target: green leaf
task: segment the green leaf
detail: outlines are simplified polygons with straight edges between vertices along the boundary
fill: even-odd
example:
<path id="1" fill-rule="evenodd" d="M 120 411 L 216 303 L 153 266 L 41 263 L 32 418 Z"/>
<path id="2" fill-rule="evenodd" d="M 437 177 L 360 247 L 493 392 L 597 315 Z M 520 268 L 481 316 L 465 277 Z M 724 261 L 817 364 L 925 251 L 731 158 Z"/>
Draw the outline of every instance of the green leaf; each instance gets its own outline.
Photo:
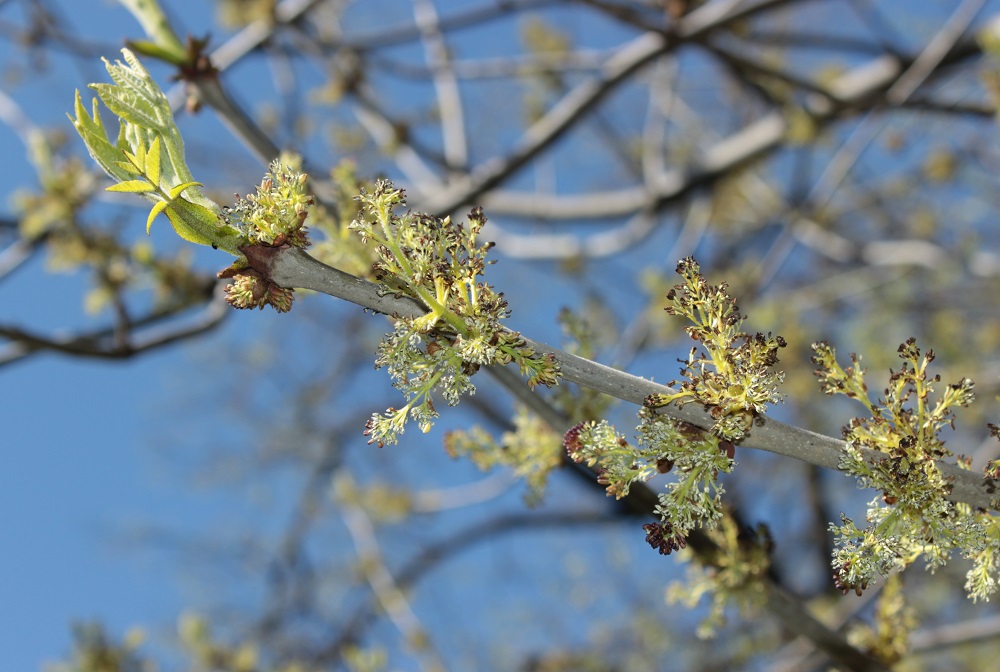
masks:
<path id="1" fill-rule="evenodd" d="M 97 99 L 93 99 L 93 116 L 88 115 L 79 91 L 77 90 L 74 107 L 76 116 L 70 118 L 74 126 L 84 141 L 90 155 L 102 168 L 110 176 L 118 180 L 129 178 L 117 165 L 121 160 L 121 151 L 110 142 L 100 116 Z"/>
<path id="2" fill-rule="evenodd" d="M 160 138 L 156 137 L 152 142 L 146 155 L 145 166 L 145 172 L 147 177 L 151 183 L 158 186 L 160 181 L 160 172 L 161 168 L 160 159 Z"/>
<path id="3" fill-rule="evenodd" d="M 169 203 L 165 201 L 158 201 L 152 208 L 147 219 L 146 228 L 147 235 L 149 235 L 151 229 L 151 225 L 155 218 L 168 207 Z"/>
<path id="4" fill-rule="evenodd" d="M 137 53 L 164 61 L 178 67 L 183 65 L 187 60 L 187 54 L 183 52 L 179 52 L 170 49 L 166 49 L 155 43 L 147 40 L 126 40 L 127 46 Z"/>
<path id="5" fill-rule="evenodd" d="M 147 219 L 147 234 L 154 219 L 162 212 L 166 213 L 178 235 L 191 242 L 219 247 L 237 256 L 241 255 L 238 249 L 246 240 L 238 229 L 220 220 L 218 205 L 202 194 L 185 161 L 183 141 L 177 129 L 168 99 L 132 51 L 122 49 L 125 63 L 103 61 L 114 84 L 100 83 L 91 85 L 100 100 L 119 117 L 119 132 L 113 146 L 99 115 L 97 98 L 92 103 L 93 112 L 89 115 L 77 91 L 72 121 L 92 157 L 117 184 L 108 191 L 139 194 L 154 203 Z M 148 4 L 146 0 L 136 0 L 133 4 L 137 11 L 150 11 L 153 17 L 159 9 L 154 3 Z"/>
<path id="6" fill-rule="evenodd" d="M 127 193 L 146 193 L 155 191 L 157 188 L 145 180 L 128 180 L 130 181 L 121 182 L 106 188 L 105 191 Z"/>
<path id="7" fill-rule="evenodd" d="M 140 175 L 143 173 L 136 167 L 135 167 L 131 161 L 119 161 L 114 164 L 125 172 L 134 175 Z"/>
<path id="8" fill-rule="evenodd" d="M 212 234 L 219 228 L 216 215 L 208 209 L 181 199 L 173 202 L 166 207 L 165 212 L 175 231 L 178 235 L 187 241 L 205 245 L 210 245 L 214 242 Z"/>
<path id="9" fill-rule="evenodd" d="M 162 52 L 164 60 L 176 64 L 184 62 L 186 55 L 184 47 L 169 23 L 158 3 L 154 0 L 119 0 L 133 15 L 140 23 L 148 37 L 152 40 L 153 44 L 148 46 L 155 48 L 156 52 Z M 147 51 L 150 55 L 157 56 L 153 51 Z M 141 43 L 143 47 L 147 43 Z"/>
<path id="10" fill-rule="evenodd" d="M 89 84 L 91 89 L 95 90 L 101 100 L 110 111 L 127 122 L 137 125 L 141 127 L 160 130 L 164 127 L 164 121 L 154 105 L 146 98 L 139 95 L 136 91 L 105 83 Z"/>
<path id="11" fill-rule="evenodd" d="M 175 186 L 168 191 L 168 194 L 171 199 L 175 199 L 179 197 L 185 190 L 191 187 L 202 186 L 200 182 L 188 182 L 183 184 Z"/>
<path id="12" fill-rule="evenodd" d="M 141 143 L 136 146 L 134 154 L 124 150 L 125 155 L 133 166 L 142 173 L 145 169 L 145 155 L 146 153 L 144 144 Z"/>

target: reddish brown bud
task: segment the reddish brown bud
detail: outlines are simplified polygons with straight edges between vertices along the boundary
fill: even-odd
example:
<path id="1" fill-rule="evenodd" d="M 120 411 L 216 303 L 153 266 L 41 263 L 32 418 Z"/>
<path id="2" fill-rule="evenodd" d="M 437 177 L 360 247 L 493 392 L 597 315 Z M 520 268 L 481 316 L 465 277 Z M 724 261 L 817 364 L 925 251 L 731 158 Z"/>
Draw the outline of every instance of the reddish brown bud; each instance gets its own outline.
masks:
<path id="1" fill-rule="evenodd" d="M 724 440 L 720 440 L 719 445 L 720 451 L 724 453 L 730 460 L 734 459 L 735 455 L 735 446 L 732 442 Z"/>
<path id="2" fill-rule="evenodd" d="M 584 447 L 580 439 L 580 435 L 586 423 L 581 422 L 566 431 L 563 438 L 563 445 L 568 455 L 576 461 L 575 455 Z"/>

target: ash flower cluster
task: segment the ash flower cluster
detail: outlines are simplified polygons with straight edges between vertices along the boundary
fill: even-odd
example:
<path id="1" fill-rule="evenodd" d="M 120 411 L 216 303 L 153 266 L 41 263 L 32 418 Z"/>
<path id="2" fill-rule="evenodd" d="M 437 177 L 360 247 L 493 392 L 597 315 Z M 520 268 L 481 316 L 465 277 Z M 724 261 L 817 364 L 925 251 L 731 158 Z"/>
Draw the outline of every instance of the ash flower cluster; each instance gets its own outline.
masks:
<path id="1" fill-rule="evenodd" d="M 620 498 L 628 495 L 632 484 L 646 481 L 658 474 L 670 473 L 675 477 L 661 494 L 655 511 L 661 522 L 642 526 L 647 533 L 646 541 L 663 555 L 685 547 L 688 533 L 696 527 L 713 526 L 722 516 L 722 495 L 725 491 L 717 479 L 719 472 L 730 473 L 735 465 L 732 444 L 689 424 L 656 414 L 652 409 L 645 408 L 640 411 L 640 423 L 637 429 L 637 445 L 632 445 L 606 421 L 581 423 L 570 429 L 564 437 L 564 445 L 571 459 L 598 468 L 598 482 L 604 485 L 609 496 Z"/>
<path id="2" fill-rule="evenodd" d="M 503 328 L 503 321 L 509 314 L 506 300 L 482 280 L 492 243 L 479 244 L 477 238 L 487 221 L 480 207 L 468 214 L 467 225 L 418 213 L 396 214 L 396 209 L 405 206 L 405 194 L 386 180 L 379 180 L 371 191 L 363 190 L 357 198 L 363 209 L 350 228 L 375 245 L 377 260 L 373 266 L 374 274 L 389 290 L 410 296 L 427 308 L 427 313 L 418 317 L 397 317 L 394 331 L 382 340 L 375 366 L 387 368 L 395 386 L 406 396 L 406 406 L 371 416 L 366 426 L 366 435 L 380 446 L 397 442 L 408 417 L 417 421 L 423 431 L 428 431 L 437 415 L 433 402 L 433 392 L 439 393 L 449 405 L 457 404 L 462 396 L 476 391 L 470 377 L 482 366 L 517 363 L 529 386 L 557 384 L 560 372 L 554 357 L 538 355 L 518 333 Z"/>
<path id="3" fill-rule="evenodd" d="M 532 506 L 541 502 L 549 475 L 561 466 L 561 439 L 540 417 L 525 407 L 519 405 L 514 416 L 512 429 L 496 439 L 481 427 L 474 427 L 469 430 L 456 430 L 446 433 L 444 444 L 447 452 L 452 458 L 466 457 L 481 470 L 488 471 L 500 466 L 510 468 L 515 476 L 524 480 L 527 486 L 524 498 L 528 505 Z"/>
<path id="4" fill-rule="evenodd" d="M 695 402 L 703 404 L 715 420 L 712 432 L 723 439 L 738 442 L 749 432 L 753 419 L 766 411 L 767 405 L 782 402 L 782 397 L 776 388 L 783 382 L 784 373 L 771 370 L 778 361 L 777 351 L 787 345 L 783 337 L 757 333 L 752 335 L 739 330 L 744 320 L 725 283 L 710 285 L 701 273 L 698 263 L 689 256 L 679 262 L 676 271 L 685 280 L 666 295 L 670 304 L 665 309 L 668 313 L 686 318 L 693 324 L 684 329 L 690 337 L 701 344 L 703 350 L 693 346 L 681 373 L 687 380 L 681 382 L 679 391 L 673 394 L 656 395 L 647 400 L 647 406 L 658 407 L 674 402 L 681 404 Z M 670 381 L 669 386 L 677 386 L 679 381 Z"/>
<path id="5" fill-rule="evenodd" d="M 296 157 L 285 157 L 285 162 L 275 160 L 253 195 L 237 198 L 235 205 L 223 209 L 221 217 L 227 226 L 238 230 L 246 245 L 261 245 L 271 247 L 290 246 L 304 248 L 310 244 L 304 224 L 315 198 L 306 190 L 308 175 L 297 170 L 300 160 Z M 237 309 L 263 308 L 269 305 L 279 312 L 290 311 L 295 291 L 275 284 L 250 267 L 246 258 L 241 258 L 217 275 L 221 278 L 232 278 L 234 282 L 226 287 L 226 301 Z"/>
<path id="6" fill-rule="evenodd" d="M 854 419 L 844 429 L 845 445 L 840 468 L 857 478 L 859 487 L 876 489 L 883 494 L 869 502 L 864 528 L 843 515 L 841 525 L 830 525 L 837 538 L 832 563 L 836 585 L 845 593 L 852 590 L 859 594 L 880 576 L 910 564 L 922 557 L 930 569 L 944 565 L 955 550 L 972 559 L 975 565 L 967 576 L 966 588 L 973 600 L 988 599 L 996 587 L 996 568 L 1000 547 L 996 519 L 989 514 L 949 500 L 951 485 L 938 468 L 938 461 L 952 455 L 940 437 L 941 429 L 953 425 L 954 408 L 968 406 L 974 399 L 974 382 L 966 378 L 947 386 L 935 401 L 931 396 L 941 376 L 930 377 L 927 370 L 935 355 L 930 349 L 923 356 L 912 337 L 897 350 L 903 363 L 899 370 L 890 372 L 889 384 L 875 403 L 869 399 L 859 356 L 851 355 L 853 365 L 844 370 L 837 362 L 835 350 L 826 342 L 812 345 L 822 390 L 828 394 L 843 394 L 863 404 L 871 417 Z"/>
<path id="7" fill-rule="evenodd" d="M 669 291 L 667 312 L 687 317 L 694 325 L 686 328 L 688 334 L 703 345 L 707 355 L 694 348 L 681 373 L 688 378 L 677 393 L 651 396 L 640 411 L 636 446 L 631 445 L 608 423 L 581 423 L 567 433 L 563 442 L 572 460 L 599 467 L 599 482 L 607 486 L 608 495 L 626 496 L 632 483 L 645 481 L 658 473 L 672 472 L 676 477 L 660 495 L 656 510 L 661 522 L 644 526 L 648 543 L 664 555 L 685 547 L 688 534 L 696 527 L 713 527 L 723 515 L 722 496 L 725 492 L 717 477 L 734 469 L 734 443 L 746 435 L 754 418 L 766 410 L 766 404 L 781 401 L 776 389 L 783 375 L 770 369 L 777 361 L 777 350 L 786 344 L 781 337 L 745 334 L 739 330 L 743 320 L 724 283 L 715 287 L 706 282 L 695 259 L 689 257 L 680 261 L 677 270 L 685 282 Z M 699 402 L 707 406 L 716 421 L 710 432 L 660 414 L 655 409 L 675 401 L 679 403 Z"/>
<path id="8" fill-rule="evenodd" d="M 718 525 L 706 531 L 706 535 L 715 548 L 710 562 L 691 563 L 684 581 L 673 582 L 667 589 L 667 601 L 671 603 L 680 602 L 691 608 L 698 604 L 705 595 L 710 596 L 709 614 L 699 624 L 696 634 L 703 639 L 711 638 L 726 622 L 725 612 L 727 607 L 736 606 L 745 613 L 756 611 L 766 600 L 767 591 L 762 579 L 770 569 L 774 543 L 767 525 L 760 524 L 753 528 L 742 526 L 730 511 L 725 511 Z M 689 559 L 693 554 L 686 552 L 683 559 Z"/>
<path id="9" fill-rule="evenodd" d="M 263 245 L 277 247 L 287 244 L 296 247 L 304 248 L 310 245 L 304 224 L 315 199 L 306 188 L 308 176 L 299 170 L 301 161 L 296 157 L 284 157 L 284 161 L 277 159 L 270 164 L 268 172 L 256 188 L 256 192 L 245 197 L 238 197 L 234 205 L 223 209 L 222 220 L 238 229 L 243 235 L 248 245 Z"/>

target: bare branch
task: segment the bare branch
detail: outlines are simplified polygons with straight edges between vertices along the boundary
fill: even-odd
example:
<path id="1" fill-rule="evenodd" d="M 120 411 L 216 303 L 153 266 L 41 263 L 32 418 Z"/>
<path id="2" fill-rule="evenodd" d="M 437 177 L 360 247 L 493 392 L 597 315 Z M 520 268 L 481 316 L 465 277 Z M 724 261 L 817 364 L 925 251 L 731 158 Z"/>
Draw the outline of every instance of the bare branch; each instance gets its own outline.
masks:
<path id="1" fill-rule="evenodd" d="M 441 117 L 441 126 L 445 158 L 449 168 L 455 170 L 465 167 L 468 159 L 468 151 L 462 101 L 456 76 L 450 66 L 450 58 L 434 5 L 430 0 L 417 0 L 414 4 L 414 14 L 416 23 L 422 34 L 428 63 L 434 72 L 434 85 L 437 96 L 437 108 Z"/>
<path id="2" fill-rule="evenodd" d="M 155 311 L 145 316 L 131 321 L 128 343 L 122 340 L 118 325 L 97 330 L 87 333 L 62 336 L 44 336 L 19 327 L 0 325 L 0 336 L 12 341 L 0 350 L 0 366 L 18 361 L 30 355 L 45 351 L 99 359 L 126 359 L 142 353 L 158 349 L 205 333 L 215 328 L 231 313 L 231 309 L 225 301 L 224 286 L 212 279 L 208 288 L 215 295 L 194 320 L 185 325 L 160 327 L 161 323 L 176 316 L 191 305 L 175 305 Z M 137 334 L 135 329 L 149 328 Z"/>

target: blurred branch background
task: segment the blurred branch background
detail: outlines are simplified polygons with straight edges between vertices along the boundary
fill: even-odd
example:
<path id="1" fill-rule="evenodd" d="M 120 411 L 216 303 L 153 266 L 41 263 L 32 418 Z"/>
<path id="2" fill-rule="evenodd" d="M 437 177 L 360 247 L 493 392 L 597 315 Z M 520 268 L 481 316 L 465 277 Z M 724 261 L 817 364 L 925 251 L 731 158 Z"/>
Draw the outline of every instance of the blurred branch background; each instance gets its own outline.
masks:
<path id="1" fill-rule="evenodd" d="M 7 199 L 0 217 L 0 383 L 6 427 L 0 493 L 3 592 L 22 613 L 0 621 L 12 670 L 62 659 L 71 670 L 195 669 L 246 670 L 510 669 L 514 670 L 817 669 L 846 641 L 865 655 L 877 648 L 858 633 L 903 593 L 909 619 L 898 630 L 914 632 L 906 669 L 984 669 L 997 651 L 995 607 L 966 601 L 962 562 L 931 575 L 916 567 L 862 597 L 841 597 L 830 580 L 828 523 L 862 514 L 872 496 L 838 473 L 739 448 L 736 473 L 726 479 L 728 505 L 747 527 L 766 521 L 776 546 L 767 579 L 780 595 L 761 618 L 731 607 L 714 641 L 693 637 L 708 610 L 665 601 L 666 585 L 689 580 L 685 564 L 658 555 L 643 542 L 650 492 L 615 503 L 588 473 L 557 467 L 532 479 L 507 465 L 487 473 L 441 449 L 459 431 L 488 433 L 514 454 L 516 430 L 532 418 L 500 386 L 480 374 L 475 398 L 443 413 L 435 430 L 378 451 L 362 434 L 366 417 L 399 401 L 383 372 L 372 371 L 374 349 L 388 322 L 322 295 L 303 299 L 288 316 L 230 311 L 213 276 L 229 259 L 182 243 L 161 225 L 147 239 L 138 202 L 108 193 L 65 118 L 74 90 L 105 78 L 99 58 L 117 59 L 123 39 L 143 39 L 139 24 L 118 4 L 9 0 L 0 4 L 0 132 Z M 481 204 L 499 261 L 486 276 L 510 301 L 513 326 L 528 335 L 661 383 L 671 380 L 692 343 L 662 308 L 678 259 L 694 254 L 713 282 L 728 281 L 752 329 L 783 335 L 786 402 L 774 417 L 835 437 L 857 410 L 819 393 L 808 346 L 821 338 L 860 354 L 874 381 L 898 366 L 896 347 L 912 335 L 935 352 L 944 382 L 974 377 L 980 402 L 960 415 L 950 446 L 980 468 L 997 453 L 984 422 L 996 420 L 1000 341 L 996 118 L 1000 71 L 995 1 L 741 0 L 222 1 L 162 1 L 177 34 L 204 38 L 218 79 L 171 83 L 171 67 L 147 63 L 174 102 L 195 176 L 220 203 L 251 191 L 279 149 L 300 152 L 332 223 L 351 217 L 353 181 L 387 175 L 407 190 L 411 209 L 459 218 Z M 314 255 L 352 274 L 348 244 L 334 225 L 315 231 Z M 576 392 L 577 404 L 630 428 L 635 410 Z M 774 617 L 781 601 L 818 621 L 809 635 Z M 537 423 L 539 450 L 560 444 L 562 430 Z M 564 308 L 577 319 L 575 332 L 556 318 Z M 102 652 L 117 668 L 83 660 Z"/>

